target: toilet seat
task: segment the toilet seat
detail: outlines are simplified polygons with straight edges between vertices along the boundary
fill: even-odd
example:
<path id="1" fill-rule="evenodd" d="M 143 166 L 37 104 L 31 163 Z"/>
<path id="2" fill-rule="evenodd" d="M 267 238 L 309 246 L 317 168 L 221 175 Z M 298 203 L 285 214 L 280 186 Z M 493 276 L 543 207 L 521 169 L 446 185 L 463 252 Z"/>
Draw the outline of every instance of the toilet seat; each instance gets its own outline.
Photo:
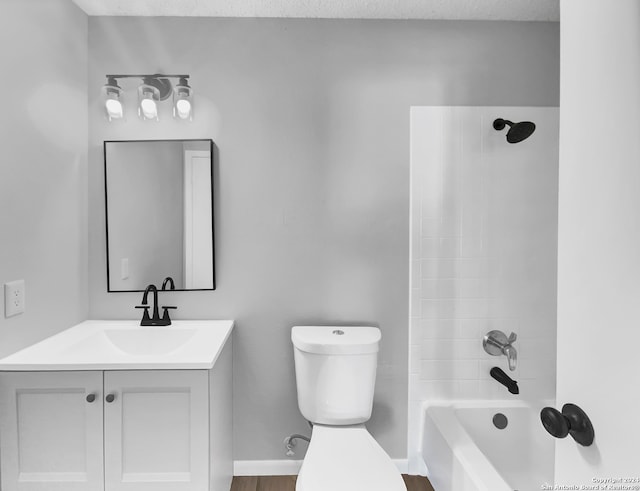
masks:
<path id="1" fill-rule="evenodd" d="M 406 491 L 406 487 L 399 471 L 388 455 L 369 433 L 364 425 L 340 426 L 330 426 L 317 424 L 313 426 L 312 437 L 297 480 L 296 491 Z"/>

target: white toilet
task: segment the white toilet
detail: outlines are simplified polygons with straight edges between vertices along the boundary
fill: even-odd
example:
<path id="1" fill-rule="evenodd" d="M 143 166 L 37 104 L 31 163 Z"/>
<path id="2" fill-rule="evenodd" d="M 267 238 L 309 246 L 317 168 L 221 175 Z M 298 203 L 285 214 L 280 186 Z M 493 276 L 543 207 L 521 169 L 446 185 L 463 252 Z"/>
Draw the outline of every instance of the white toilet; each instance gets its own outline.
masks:
<path id="1" fill-rule="evenodd" d="M 397 468 L 386 453 L 367 431 L 364 424 L 371 417 L 376 372 L 378 347 L 381 336 L 379 328 L 369 327 L 297 326 L 292 329 L 299 409 L 303 416 L 313 424 L 312 437 L 297 480 L 296 491 L 407 491 L 403 480 Z"/>

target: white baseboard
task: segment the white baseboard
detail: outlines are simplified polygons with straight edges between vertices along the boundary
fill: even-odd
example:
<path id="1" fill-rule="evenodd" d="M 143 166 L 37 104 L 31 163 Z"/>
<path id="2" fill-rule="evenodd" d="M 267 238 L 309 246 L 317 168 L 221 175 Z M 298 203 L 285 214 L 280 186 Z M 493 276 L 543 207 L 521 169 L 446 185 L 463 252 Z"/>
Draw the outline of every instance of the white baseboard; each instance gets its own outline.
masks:
<path id="1" fill-rule="evenodd" d="M 302 464 L 302 460 L 242 460 L 234 461 L 234 476 L 258 476 L 281 475 L 297 475 Z M 401 473 L 406 474 L 408 471 L 408 459 L 391 459 Z"/>
<path id="2" fill-rule="evenodd" d="M 396 466 L 402 475 L 403 474 L 408 474 L 408 470 L 409 466 L 408 463 L 408 459 L 392 459 L 393 462 Z"/>

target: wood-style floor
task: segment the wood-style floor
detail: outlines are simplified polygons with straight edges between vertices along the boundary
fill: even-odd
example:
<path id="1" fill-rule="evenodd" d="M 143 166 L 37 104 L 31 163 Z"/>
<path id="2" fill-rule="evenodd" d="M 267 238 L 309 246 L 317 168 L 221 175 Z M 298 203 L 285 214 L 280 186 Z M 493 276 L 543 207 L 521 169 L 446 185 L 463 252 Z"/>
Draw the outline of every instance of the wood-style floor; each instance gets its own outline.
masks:
<path id="1" fill-rule="evenodd" d="M 234 476 L 232 484 L 231 491 L 295 491 L 296 475 L 288 476 Z M 402 475 L 407 487 L 407 491 L 434 491 L 427 478 L 419 476 L 414 476 Z"/>

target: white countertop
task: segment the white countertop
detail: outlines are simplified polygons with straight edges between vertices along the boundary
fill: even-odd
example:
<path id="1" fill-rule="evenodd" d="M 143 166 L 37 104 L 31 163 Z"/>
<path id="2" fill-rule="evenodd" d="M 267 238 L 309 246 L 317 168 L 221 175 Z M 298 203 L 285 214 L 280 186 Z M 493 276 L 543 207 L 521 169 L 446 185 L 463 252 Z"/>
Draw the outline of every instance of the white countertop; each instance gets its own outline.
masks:
<path id="1" fill-rule="evenodd" d="M 211 369 L 231 334 L 234 324 L 233 320 L 213 320 L 173 321 L 172 326 L 156 327 L 141 327 L 138 320 L 88 320 L 63 331 L 0 360 L 0 371 L 141 370 L 180 369 Z"/>

